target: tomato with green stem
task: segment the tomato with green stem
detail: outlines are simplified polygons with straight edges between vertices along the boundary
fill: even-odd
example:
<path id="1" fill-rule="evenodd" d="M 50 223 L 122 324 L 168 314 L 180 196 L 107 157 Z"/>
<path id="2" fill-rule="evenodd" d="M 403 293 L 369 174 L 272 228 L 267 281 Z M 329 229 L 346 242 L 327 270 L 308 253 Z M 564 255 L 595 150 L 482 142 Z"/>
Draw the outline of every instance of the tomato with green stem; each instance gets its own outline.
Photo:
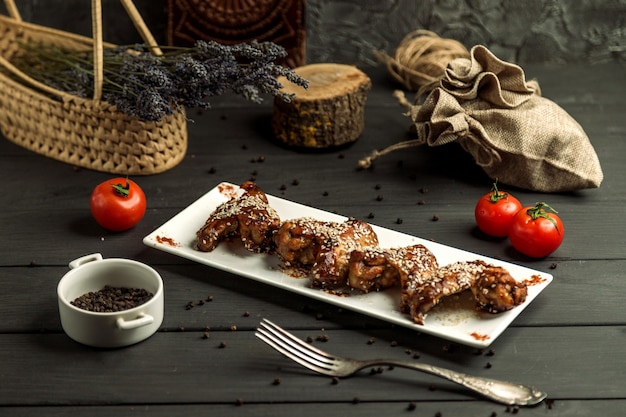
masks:
<path id="1" fill-rule="evenodd" d="M 93 191 L 90 198 L 90 206 L 91 212 L 96 221 L 104 228 L 110 231 L 117 232 L 127 230 L 135 226 L 144 216 L 146 209 L 146 198 L 144 193 L 137 183 L 127 178 L 114 178 L 103 182 L 96 186 Z"/>
<path id="2" fill-rule="evenodd" d="M 518 199 L 508 193 L 499 190 L 496 183 L 494 183 L 490 192 L 482 196 L 478 201 L 475 207 L 475 219 L 479 229 L 490 236 L 499 237 L 504 237 L 508 235 L 511 220 L 522 207 L 522 205 Z"/>
<path id="3" fill-rule="evenodd" d="M 562 221 L 556 213 L 558 212 L 544 202 L 539 202 L 534 206 L 525 207 L 516 214 L 513 219 L 509 231 L 509 239 L 514 248 L 521 253 L 534 258 L 543 258 L 554 252 L 562 243 L 564 236 L 564 227 Z"/>

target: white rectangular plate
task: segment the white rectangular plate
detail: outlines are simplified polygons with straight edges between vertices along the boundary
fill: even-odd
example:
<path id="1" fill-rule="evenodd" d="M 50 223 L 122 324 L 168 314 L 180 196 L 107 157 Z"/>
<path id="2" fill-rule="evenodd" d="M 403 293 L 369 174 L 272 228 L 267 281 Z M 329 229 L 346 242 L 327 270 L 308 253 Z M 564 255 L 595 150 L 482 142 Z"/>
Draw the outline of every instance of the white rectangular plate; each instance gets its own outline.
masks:
<path id="1" fill-rule="evenodd" d="M 348 296 L 340 296 L 317 289 L 310 288 L 308 278 L 295 278 L 281 272 L 280 261 L 276 255 L 261 254 L 249 252 L 238 242 L 220 244 L 213 252 L 201 252 L 195 249 L 196 234 L 216 207 L 229 199 L 233 192 L 240 191 L 238 186 L 227 183 L 221 183 L 142 240 L 146 245 L 203 264 L 326 302 L 418 331 L 479 348 L 488 347 L 552 280 L 552 275 L 433 242 L 373 225 L 381 247 L 397 247 L 422 244 L 431 250 L 441 266 L 458 261 L 469 261 L 479 259 L 506 268 L 516 280 L 529 282 L 528 295 L 523 304 L 507 312 L 493 314 L 477 311 L 472 296 L 469 291 L 448 298 L 429 313 L 423 325 L 416 324 L 399 310 L 400 290 L 394 289 L 365 294 L 355 293 Z M 269 204 L 279 213 L 281 220 L 303 217 L 308 217 L 330 221 L 345 221 L 345 217 L 268 195 Z"/>

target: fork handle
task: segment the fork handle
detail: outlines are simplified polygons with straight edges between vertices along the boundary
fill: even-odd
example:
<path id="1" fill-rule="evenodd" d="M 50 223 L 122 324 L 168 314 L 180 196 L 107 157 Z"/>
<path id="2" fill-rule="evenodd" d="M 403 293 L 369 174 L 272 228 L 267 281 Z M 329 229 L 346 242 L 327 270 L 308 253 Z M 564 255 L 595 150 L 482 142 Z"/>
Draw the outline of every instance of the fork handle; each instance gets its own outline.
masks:
<path id="1" fill-rule="evenodd" d="M 546 398 L 547 394 L 532 387 L 489 378 L 478 377 L 427 364 L 402 361 L 385 360 L 383 361 L 369 361 L 367 366 L 386 365 L 398 366 L 419 371 L 440 377 L 456 383 L 484 396 L 498 402 L 509 405 L 520 405 L 524 406 L 537 404 Z"/>

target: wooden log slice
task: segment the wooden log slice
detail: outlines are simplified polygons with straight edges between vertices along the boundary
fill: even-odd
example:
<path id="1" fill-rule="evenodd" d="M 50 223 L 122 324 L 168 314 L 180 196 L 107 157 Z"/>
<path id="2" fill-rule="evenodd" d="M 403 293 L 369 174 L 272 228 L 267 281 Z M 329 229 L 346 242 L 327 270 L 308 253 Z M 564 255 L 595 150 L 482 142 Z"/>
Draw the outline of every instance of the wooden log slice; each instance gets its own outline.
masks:
<path id="1" fill-rule="evenodd" d="M 272 126 L 274 134 L 278 140 L 290 146 L 304 148 L 325 148 L 339 146 L 356 141 L 364 130 L 364 107 L 371 84 L 369 77 L 354 66 L 330 63 L 322 63 L 298 67 L 294 71 L 309 82 L 308 90 L 295 85 L 283 77 L 279 78 L 285 92 L 297 95 L 288 103 L 278 97 L 274 101 L 274 110 L 272 120 Z"/>

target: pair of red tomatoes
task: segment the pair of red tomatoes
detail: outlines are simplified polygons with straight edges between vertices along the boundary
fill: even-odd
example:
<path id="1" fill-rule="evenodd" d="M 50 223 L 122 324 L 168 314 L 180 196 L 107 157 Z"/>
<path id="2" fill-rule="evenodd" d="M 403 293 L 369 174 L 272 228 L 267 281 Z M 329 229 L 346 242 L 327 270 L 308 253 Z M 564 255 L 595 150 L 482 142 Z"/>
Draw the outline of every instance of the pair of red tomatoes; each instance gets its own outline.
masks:
<path id="1" fill-rule="evenodd" d="M 562 243 L 564 236 L 564 228 L 561 220 L 554 209 L 544 202 L 539 202 L 532 206 L 523 206 L 517 198 L 498 189 L 495 183 L 491 191 L 480 198 L 475 207 L 475 219 L 480 230 L 489 235 L 497 237 L 508 237 L 513 247 L 521 253 L 534 258 L 543 258 L 554 252 Z"/>

